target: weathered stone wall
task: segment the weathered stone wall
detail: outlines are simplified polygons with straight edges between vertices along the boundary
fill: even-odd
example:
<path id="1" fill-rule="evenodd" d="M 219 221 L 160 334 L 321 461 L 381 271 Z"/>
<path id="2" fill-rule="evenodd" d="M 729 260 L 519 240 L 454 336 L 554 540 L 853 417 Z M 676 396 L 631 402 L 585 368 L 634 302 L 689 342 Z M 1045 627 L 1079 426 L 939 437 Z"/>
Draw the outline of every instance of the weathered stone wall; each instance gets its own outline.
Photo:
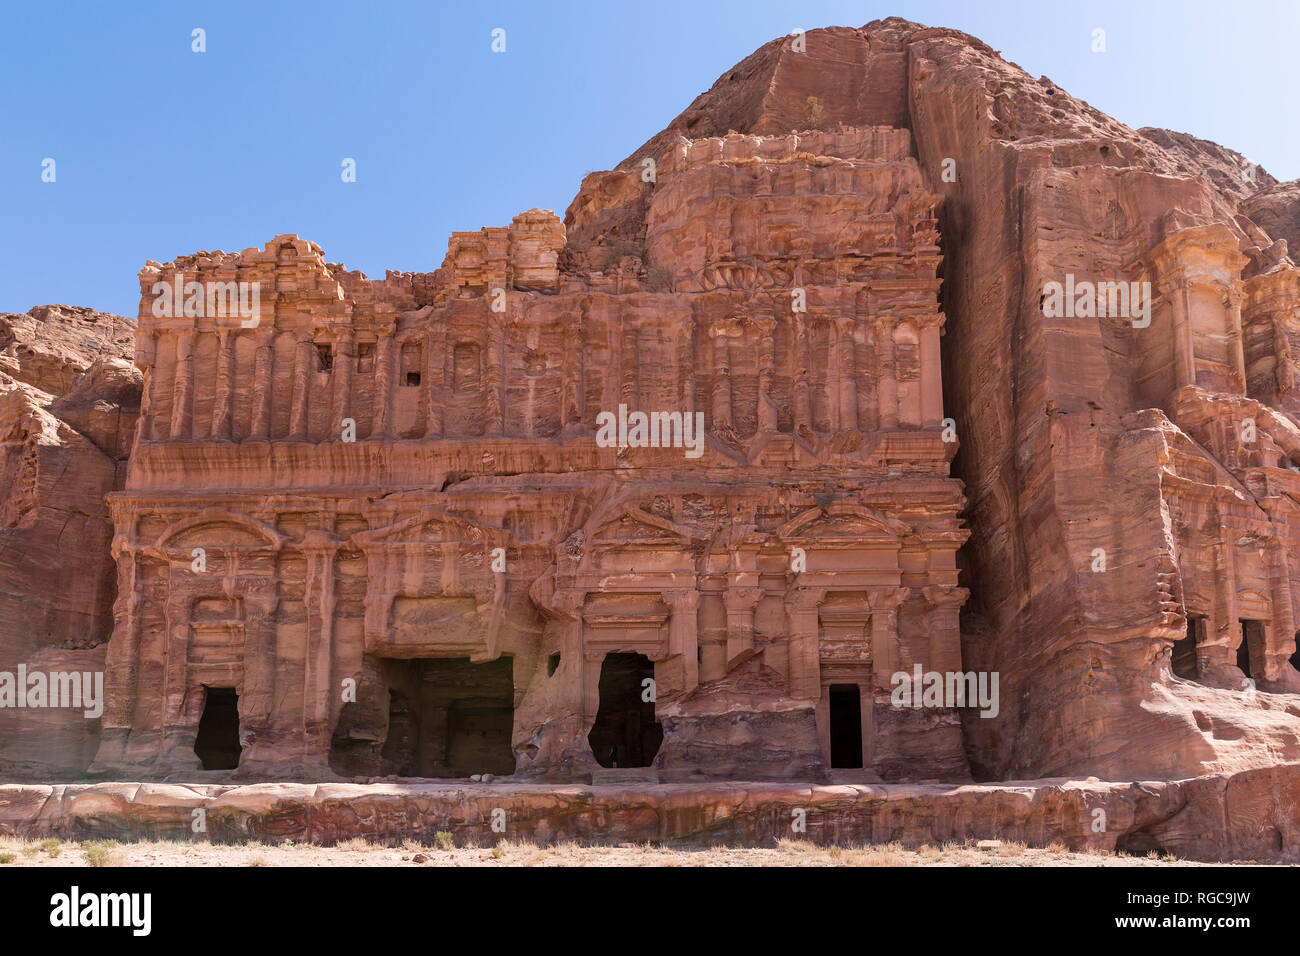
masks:
<path id="1" fill-rule="evenodd" d="M 95 771 L 151 776 L 193 772 L 207 688 L 233 688 L 239 696 L 240 773 L 285 776 L 377 775 L 454 745 L 424 739 L 450 726 L 445 712 L 422 714 L 394 661 L 511 659 L 513 700 L 465 699 L 476 714 L 513 706 L 511 749 L 517 774 L 544 779 L 586 779 L 602 771 L 587 737 L 603 705 L 599 680 L 608 655 L 642 654 L 653 665 L 654 713 L 664 737 L 649 773 L 664 779 L 825 779 L 832 765 L 831 685 L 857 687 L 862 735 L 855 771 L 864 779 L 967 779 L 955 708 L 896 710 L 889 701 L 898 671 L 960 669 L 956 551 L 963 541 L 960 485 L 947 476 L 953 444 L 942 437 L 935 196 L 923 187 L 905 130 L 868 129 L 829 134 L 687 140 L 621 198 L 646 209 L 646 228 L 591 269 L 565 253 L 566 227 L 552 214 L 534 209 L 504 228 L 454 234 L 441 271 L 372 281 L 326 264 L 317 246 L 289 235 L 238 255 L 201 254 L 143 270 L 137 361 L 147 374 L 145 410 L 125 493 L 113 496 L 120 594 L 109 666 L 110 701 Z M 613 448 L 599 439 L 603 416 L 622 409 L 703 421 L 694 447 Z M 258 283 L 259 315 L 213 314 L 205 298 L 210 283 Z M 394 735 L 423 735 L 394 760 Z"/>
<path id="2" fill-rule="evenodd" d="M 1110 778 L 1169 777 L 1299 759 L 1292 571 L 1290 405 L 1294 267 L 1283 240 L 1293 218 L 1293 192 L 1230 150 L 1181 134 L 1130 129 L 1070 96 L 1045 77 L 1033 79 L 971 36 L 890 18 L 857 30 L 837 28 L 807 33 L 801 53 L 788 38 L 771 42 L 729 73 L 620 167 L 634 173 L 647 156 L 665 156 L 678 136 L 891 126 L 910 130 L 925 188 L 942 197 L 945 414 L 955 419 L 960 446 L 953 470 L 966 484 L 971 540 L 962 553 L 963 584 L 973 591 L 962 621 L 964 666 L 1000 673 L 1003 705 L 993 720 L 964 714 L 967 754 L 981 779 L 1092 772 Z M 1151 325 L 1138 326 L 1128 317 L 1049 317 L 1043 306 L 1045 284 L 1067 278 L 1152 283 Z M 1178 647 L 1179 660 L 1206 661 L 1195 672 L 1173 673 L 1174 646 L 1187 635 L 1188 616 L 1207 619 L 1200 647 Z M 637 206 L 627 202 L 622 219 L 606 211 L 598 223 L 633 232 Z M 1237 666 L 1247 620 L 1260 647 L 1248 651 Z M 1258 433 L 1246 447 L 1238 437 L 1248 417 Z M 580 220 L 575 242 L 591 243 Z"/>

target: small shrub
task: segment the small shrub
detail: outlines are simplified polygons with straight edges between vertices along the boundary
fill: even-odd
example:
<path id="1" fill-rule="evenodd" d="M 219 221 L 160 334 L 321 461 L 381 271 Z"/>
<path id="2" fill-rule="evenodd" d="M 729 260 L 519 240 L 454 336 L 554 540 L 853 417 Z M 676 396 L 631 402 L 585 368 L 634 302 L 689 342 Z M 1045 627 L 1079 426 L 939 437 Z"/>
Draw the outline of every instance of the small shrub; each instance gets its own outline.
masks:
<path id="1" fill-rule="evenodd" d="M 452 833 L 445 831 L 438 831 L 435 835 L 435 846 L 440 850 L 450 850 L 454 848 L 454 841 Z"/>
<path id="2" fill-rule="evenodd" d="M 16 858 L 16 853 L 0 853 L 0 864 L 8 864 L 13 862 Z"/>
<path id="3" fill-rule="evenodd" d="M 92 844 L 84 847 L 84 851 L 87 864 L 92 867 L 101 867 L 110 866 L 112 859 L 112 852 L 109 847 L 101 844 Z"/>
<path id="4" fill-rule="evenodd" d="M 819 99 L 814 96 L 808 96 L 805 103 L 805 115 L 810 129 L 821 129 L 824 121 L 824 109 Z"/>

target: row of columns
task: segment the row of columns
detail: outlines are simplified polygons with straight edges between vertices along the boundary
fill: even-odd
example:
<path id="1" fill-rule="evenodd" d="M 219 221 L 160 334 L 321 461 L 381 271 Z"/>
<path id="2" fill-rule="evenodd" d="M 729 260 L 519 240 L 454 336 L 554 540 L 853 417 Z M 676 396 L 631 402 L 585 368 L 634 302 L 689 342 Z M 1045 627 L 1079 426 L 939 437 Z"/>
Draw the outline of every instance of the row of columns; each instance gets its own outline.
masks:
<path id="1" fill-rule="evenodd" d="M 828 357 L 823 388 L 814 389 L 809 378 L 814 356 L 809 325 L 796 320 L 788 371 L 792 382 L 792 408 L 795 433 L 817 431 L 819 423 L 827 425 L 830 431 L 939 425 L 943 416 L 940 362 L 941 315 L 921 318 L 919 328 L 905 323 L 878 326 L 875 335 L 853 318 L 825 319 Z M 712 385 L 710 393 L 713 430 L 726 430 L 733 426 L 732 358 L 734 348 L 754 348 L 759 380 L 758 429 L 765 432 L 776 431 L 778 406 L 773 392 L 776 367 L 774 332 L 777 324 L 772 317 L 732 318 L 714 323 L 707 332 L 712 340 Z M 901 368 L 898 345 L 916 345 L 914 369 Z M 752 344 L 746 341 L 746 325 L 758 332 Z"/>
<path id="2" fill-rule="evenodd" d="M 823 388 L 815 389 L 810 380 L 813 350 L 809 325 L 797 320 L 787 370 L 793 384 L 792 409 L 795 432 L 815 431 L 820 423 L 835 431 L 937 425 L 942 417 L 939 344 L 941 315 L 922 318 L 917 329 L 908 324 L 878 326 L 875 336 L 854 318 L 826 319 L 828 358 Z M 256 336 L 249 440 L 271 440 L 275 363 L 275 329 L 243 330 L 228 328 L 219 329 L 212 424 L 208 436 L 194 435 L 195 329 L 179 329 L 176 334 L 170 439 L 201 437 L 233 441 L 237 335 Z M 712 340 L 710 403 L 713 430 L 726 431 L 734 426 L 733 359 L 736 348 L 752 348 L 759 379 L 758 430 L 777 431 L 775 319 L 769 315 L 750 318 L 732 318 L 712 324 L 706 332 Z M 312 403 L 322 397 L 315 387 L 317 330 L 299 329 L 294 346 L 288 440 L 308 441 Z M 444 406 L 451 354 L 445 336 L 429 335 L 422 341 L 421 400 L 426 437 L 443 437 L 446 427 Z M 483 361 L 482 389 L 487 435 L 505 434 L 504 385 L 506 358 L 506 323 L 501 315 L 490 312 Z M 581 424 L 584 414 L 587 339 L 580 316 L 566 324 L 561 387 L 561 427 Z M 379 328 L 375 348 L 375 404 L 371 437 L 390 436 L 397 342 L 394 324 Z M 345 327 L 329 342 L 334 351 L 331 403 L 334 427 L 350 416 L 356 351 L 355 331 Z M 618 356 L 615 394 L 605 394 L 611 408 L 620 403 L 639 408 L 639 330 L 627 325 L 612 342 Z M 679 341 L 684 378 L 680 391 L 688 413 L 694 410 L 694 359 L 688 334 Z M 901 368 L 899 345 L 917 344 L 914 369 Z M 154 364 L 158 333 L 149 336 L 146 362 Z M 153 422 L 152 438 L 162 439 L 161 422 Z"/>

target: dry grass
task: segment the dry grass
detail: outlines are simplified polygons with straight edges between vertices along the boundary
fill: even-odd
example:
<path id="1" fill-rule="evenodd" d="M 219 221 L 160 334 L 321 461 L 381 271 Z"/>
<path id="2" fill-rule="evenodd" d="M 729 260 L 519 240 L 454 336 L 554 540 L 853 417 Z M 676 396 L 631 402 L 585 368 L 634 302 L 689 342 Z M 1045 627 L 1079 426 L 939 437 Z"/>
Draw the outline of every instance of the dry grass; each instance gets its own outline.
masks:
<path id="1" fill-rule="evenodd" d="M 356 837 L 329 848 L 287 840 L 237 844 L 173 841 L 145 841 L 119 844 L 112 841 L 67 842 L 51 838 L 35 841 L 0 836 L 0 858 L 8 866 L 201 866 L 232 867 L 255 866 L 498 866 L 525 867 L 605 865 L 642 867 L 819 866 L 860 867 L 933 866 L 1135 866 L 1200 865 L 1153 853 L 1135 857 L 1093 849 L 1075 852 L 1058 843 L 1038 848 L 1008 841 L 987 850 L 960 843 L 906 847 L 898 843 L 849 846 L 823 846 L 801 839 L 785 839 L 770 847 L 670 847 L 644 843 L 594 846 L 566 843 L 542 846 L 528 839 L 504 839 L 490 846 L 455 845 L 449 833 L 439 833 L 424 843 L 409 839 L 398 846 L 380 845 Z"/>

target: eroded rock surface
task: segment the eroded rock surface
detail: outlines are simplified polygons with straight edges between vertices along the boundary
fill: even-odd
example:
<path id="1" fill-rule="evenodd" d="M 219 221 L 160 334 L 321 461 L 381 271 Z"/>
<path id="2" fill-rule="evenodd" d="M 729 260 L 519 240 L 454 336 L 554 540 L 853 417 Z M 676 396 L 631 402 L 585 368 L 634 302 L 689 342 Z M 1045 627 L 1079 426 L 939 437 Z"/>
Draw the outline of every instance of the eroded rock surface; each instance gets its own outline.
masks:
<path id="1" fill-rule="evenodd" d="M 453 235 L 440 270 L 367 280 L 292 234 L 240 253 L 206 252 L 145 266 L 135 360 L 145 383 L 125 489 L 110 496 L 118 592 L 97 772 L 173 779 L 210 771 L 312 779 L 509 774 L 542 781 L 952 781 L 1093 775 L 1113 780 L 1203 778 L 1157 789 L 1170 804 L 1123 829 L 1207 858 L 1253 840 L 1276 857 L 1294 847 L 1294 828 L 1240 822 L 1294 812 L 1294 780 L 1281 765 L 1300 761 L 1298 623 L 1300 273 L 1294 260 L 1300 193 L 1232 150 L 1183 133 L 1126 127 L 963 34 L 894 19 L 775 40 L 746 58 L 614 170 L 590 174 L 563 218 L 535 208 L 504 225 Z M 128 372 L 107 356 L 47 412 L 13 399 L 24 437 L 76 427 L 106 463 L 120 457 L 134 413 Z M 891 692 L 914 671 L 999 676 L 996 706 L 900 706 Z M 620 409 L 703 421 L 672 447 L 623 447 L 598 440 Z M 1176 801 L 1242 780 L 1251 781 L 1245 805 L 1206 795 L 1184 816 Z M 27 384 L 60 379 L 58 356 L 31 360 Z M 1054 309 L 1048 290 L 1078 284 L 1102 291 Z"/>
<path id="2" fill-rule="evenodd" d="M 408 783 L 211 785 L 121 784 L 0 787 L 0 832 L 29 838 L 210 840 L 214 842 L 261 840 L 330 845 L 358 837 L 389 845 L 412 839 L 433 845 L 438 834 L 450 834 L 457 845 L 490 845 L 501 840 L 600 843 L 627 841 L 695 845 L 769 845 L 792 839 L 835 845 L 899 842 L 911 847 L 988 839 L 1140 855 L 1156 852 L 1199 861 L 1297 862 L 1296 766 L 1203 776 L 1193 780 L 1120 783 L 1062 779 L 977 785 L 864 785 L 808 786 L 789 783 L 601 786 L 494 784 L 429 785 Z M 193 828 L 196 810 L 204 811 L 205 830 L 197 837 Z"/>
<path id="3" fill-rule="evenodd" d="M 41 306 L 21 315 L 0 315 L 0 670 L 16 681 L 20 665 L 35 673 L 103 674 L 106 642 L 113 628 L 114 570 L 110 549 L 113 531 L 105 496 L 122 485 L 139 402 L 142 374 L 128 362 L 135 325 L 122 317 L 77 307 Z M 84 772 L 98 745 L 99 713 L 87 719 L 87 708 L 20 707 L 12 684 L 0 712 L 0 774 L 11 779 L 57 779 Z"/>

